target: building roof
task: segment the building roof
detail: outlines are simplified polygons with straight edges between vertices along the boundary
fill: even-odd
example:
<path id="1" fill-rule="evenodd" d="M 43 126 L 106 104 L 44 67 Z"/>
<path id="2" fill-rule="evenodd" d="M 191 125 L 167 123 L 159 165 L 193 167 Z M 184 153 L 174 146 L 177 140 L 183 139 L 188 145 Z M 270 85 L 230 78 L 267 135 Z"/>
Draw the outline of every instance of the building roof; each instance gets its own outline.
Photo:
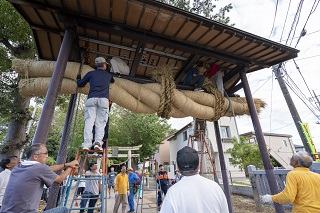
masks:
<path id="1" fill-rule="evenodd" d="M 269 133 L 263 132 L 264 137 L 265 136 L 269 136 L 282 137 L 291 138 L 292 136 L 293 135 L 283 134 L 273 133 Z M 250 132 L 245 133 L 239 135 L 241 136 L 250 136 L 255 135 L 255 132 L 252 131 Z"/>
<path id="2" fill-rule="evenodd" d="M 217 64 L 222 70 L 225 89 L 230 95 L 242 88 L 239 72 L 245 68 L 247 73 L 259 70 L 279 63 L 297 57 L 298 50 L 249 33 L 205 18 L 153 0 L 97 0 L 93 1 L 83 0 L 59 0 L 37 0 L 33 1 L 23 0 L 8 0 L 30 25 L 36 44 L 39 60 L 57 60 L 64 33 L 67 28 L 73 28 L 76 33 L 76 42 L 73 49 L 74 54 L 70 56 L 69 61 L 79 61 L 79 47 L 85 46 L 86 41 L 90 46 L 88 59 L 89 65 L 94 66 L 94 57 L 101 56 L 107 57 L 118 56 L 127 62 L 130 68 L 130 76 L 122 76 L 138 83 L 151 82 L 152 70 L 160 64 L 169 64 L 174 67 L 173 76 L 178 88 L 183 89 L 182 82 L 187 71 L 197 62 L 208 62 Z"/>

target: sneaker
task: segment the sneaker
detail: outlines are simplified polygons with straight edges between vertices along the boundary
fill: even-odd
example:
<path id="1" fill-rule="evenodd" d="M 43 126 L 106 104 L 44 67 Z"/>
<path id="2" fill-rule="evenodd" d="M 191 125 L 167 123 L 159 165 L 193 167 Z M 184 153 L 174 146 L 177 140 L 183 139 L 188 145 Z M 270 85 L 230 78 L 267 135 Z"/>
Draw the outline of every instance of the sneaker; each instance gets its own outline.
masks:
<path id="1" fill-rule="evenodd" d="M 92 146 L 92 143 L 83 142 L 82 145 L 83 150 L 90 150 Z"/>
<path id="2" fill-rule="evenodd" d="M 100 144 L 99 143 L 95 143 L 94 148 L 94 149 L 98 151 L 102 151 L 103 150 Z"/>
<path id="3" fill-rule="evenodd" d="M 201 88 L 195 88 L 194 91 L 202 92 L 205 91 Z"/>

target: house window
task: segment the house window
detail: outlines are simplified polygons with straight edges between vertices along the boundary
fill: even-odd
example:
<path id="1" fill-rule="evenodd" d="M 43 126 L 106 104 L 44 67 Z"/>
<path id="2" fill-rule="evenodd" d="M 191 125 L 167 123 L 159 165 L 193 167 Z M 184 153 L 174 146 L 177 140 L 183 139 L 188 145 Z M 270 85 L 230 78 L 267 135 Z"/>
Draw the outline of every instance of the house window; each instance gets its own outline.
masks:
<path id="1" fill-rule="evenodd" d="M 186 141 L 187 139 L 187 131 L 184 131 L 183 134 L 183 141 Z"/>
<path id="2" fill-rule="evenodd" d="M 256 142 L 256 138 L 254 137 L 249 139 L 249 143 L 253 143 Z"/>
<path id="3" fill-rule="evenodd" d="M 286 140 L 282 140 L 283 142 L 284 147 L 287 147 L 288 145 Z"/>
<path id="4" fill-rule="evenodd" d="M 221 138 L 230 138 L 230 128 L 227 126 L 222 126 L 220 127 L 221 133 Z"/>

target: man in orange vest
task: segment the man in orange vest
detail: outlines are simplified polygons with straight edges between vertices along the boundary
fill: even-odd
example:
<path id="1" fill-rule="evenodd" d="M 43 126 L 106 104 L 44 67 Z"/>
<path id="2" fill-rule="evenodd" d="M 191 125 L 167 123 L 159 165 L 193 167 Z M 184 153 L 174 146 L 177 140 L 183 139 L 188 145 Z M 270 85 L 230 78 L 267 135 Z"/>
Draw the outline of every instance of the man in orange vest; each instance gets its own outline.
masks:
<path id="1" fill-rule="evenodd" d="M 160 172 L 159 170 L 157 177 L 158 191 L 158 199 L 157 201 L 159 210 L 162 203 L 162 192 L 166 195 L 168 188 L 169 178 L 168 180 L 168 175 L 167 171 L 164 170 L 164 166 L 161 164 L 160 163 L 159 168 Z"/>

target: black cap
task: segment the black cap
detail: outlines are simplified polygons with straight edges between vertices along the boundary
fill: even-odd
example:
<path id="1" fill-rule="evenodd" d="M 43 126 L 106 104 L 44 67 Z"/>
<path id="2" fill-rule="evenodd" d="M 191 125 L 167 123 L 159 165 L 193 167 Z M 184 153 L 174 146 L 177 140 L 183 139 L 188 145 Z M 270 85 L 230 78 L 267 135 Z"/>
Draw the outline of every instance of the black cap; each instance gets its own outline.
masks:
<path id="1" fill-rule="evenodd" d="M 163 166 L 161 163 L 159 166 L 159 168 Z"/>
<path id="2" fill-rule="evenodd" d="M 185 147 L 179 150 L 177 154 L 177 162 L 180 172 L 184 174 L 192 174 L 196 171 L 198 170 L 199 160 L 198 152 L 194 149 L 190 147 L 186 146 Z"/>

